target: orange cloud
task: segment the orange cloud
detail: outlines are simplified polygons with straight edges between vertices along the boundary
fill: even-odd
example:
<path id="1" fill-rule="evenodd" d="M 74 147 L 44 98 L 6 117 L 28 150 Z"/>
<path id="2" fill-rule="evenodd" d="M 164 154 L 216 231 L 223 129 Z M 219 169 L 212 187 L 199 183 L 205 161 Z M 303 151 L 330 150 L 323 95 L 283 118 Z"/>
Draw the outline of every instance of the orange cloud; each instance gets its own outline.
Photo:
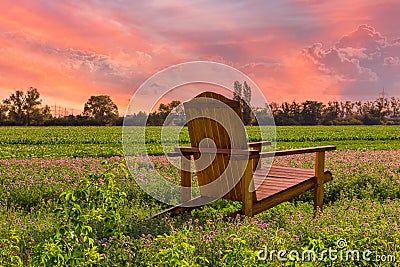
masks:
<path id="1" fill-rule="evenodd" d="M 395 1 L 377 1 L 367 4 L 363 1 L 299 1 L 295 2 L 273 1 L 203 1 L 199 3 L 185 3 L 174 1 L 125 1 L 97 3 L 93 1 L 22 1 L 17 5 L 11 1 L 7 0 L 0 3 L 0 7 L 3 11 L 0 22 L 0 97 L 6 98 L 13 89 L 25 89 L 31 86 L 37 87 L 46 101 L 81 109 L 90 95 L 105 94 L 112 96 L 122 112 L 136 88 L 150 76 L 163 68 L 190 60 L 213 60 L 238 68 L 253 79 L 263 91 L 269 101 L 283 101 L 302 100 L 310 98 L 326 101 L 333 99 L 372 97 L 383 84 L 392 95 L 398 94 L 400 42 L 394 40 L 400 36 L 397 27 L 399 20 L 395 11 L 399 4 Z M 370 25 L 362 28 L 357 27 L 364 24 Z"/>

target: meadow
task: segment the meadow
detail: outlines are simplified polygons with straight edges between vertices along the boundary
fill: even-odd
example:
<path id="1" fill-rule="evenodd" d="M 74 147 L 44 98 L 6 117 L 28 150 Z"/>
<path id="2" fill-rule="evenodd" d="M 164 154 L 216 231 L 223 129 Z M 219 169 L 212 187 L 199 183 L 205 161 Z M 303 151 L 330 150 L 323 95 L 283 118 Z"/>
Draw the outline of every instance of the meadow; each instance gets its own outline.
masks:
<path id="1" fill-rule="evenodd" d="M 327 168 L 333 172 L 334 180 L 325 186 L 324 211 L 314 216 L 313 207 L 313 193 L 309 192 L 289 202 L 279 205 L 252 218 L 241 217 L 231 218 L 226 216 L 239 208 L 241 203 L 218 200 L 200 209 L 175 217 L 166 216 L 154 219 L 149 218 L 169 206 L 155 200 L 143 192 L 128 173 L 123 156 L 120 127 L 1 127 L 0 133 L 0 266 L 287 266 L 395 266 L 400 260 L 400 126 L 330 126 L 326 127 L 277 127 L 276 142 L 277 149 L 281 149 L 322 145 L 336 145 L 339 150 L 327 153 Z M 160 139 L 160 128 L 150 126 L 146 140 L 152 161 L 160 172 L 174 180 L 178 180 L 178 170 L 170 165 L 162 154 Z M 313 155 L 295 155 L 274 159 L 277 165 L 300 167 L 312 167 Z M 151 170 L 139 161 L 133 173 L 136 179 L 151 174 Z M 313 250 L 317 256 L 313 261 L 305 260 L 295 253 L 287 254 L 291 251 Z M 276 252 L 272 257 L 257 258 L 266 251 L 286 251 L 286 261 L 280 260 Z M 340 251 L 360 251 L 359 257 L 340 257 Z M 253 128 L 248 128 L 249 139 L 254 141 L 259 138 Z M 181 145 L 190 143 L 186 131 L 181 136 Z M 338 250 L 334 260 L 325 252 L 330 249 Z M 367 252 L 369 261 L 361 258 L 362 252 Z"/>

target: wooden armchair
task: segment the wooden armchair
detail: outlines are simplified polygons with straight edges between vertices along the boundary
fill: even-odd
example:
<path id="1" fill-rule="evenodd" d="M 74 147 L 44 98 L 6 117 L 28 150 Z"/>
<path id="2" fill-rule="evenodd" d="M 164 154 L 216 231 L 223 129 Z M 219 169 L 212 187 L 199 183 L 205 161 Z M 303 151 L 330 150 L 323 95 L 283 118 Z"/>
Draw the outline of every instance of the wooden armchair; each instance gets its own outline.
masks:
<path id="1" fill-rule="evenodd" d="M 230 200 L 242 202 L 242 209 L 234 214 L 254 215 L 299 195 L 314 188 L 314 209 L 322 209 L 323 201 L 323 184 L 333 179 L 331 172 L 324 170 L 325 152 L 335 150 L 335 146 L 326 146 L 268 152 L 261 152 L 261 147 L 272 143 L 266 141 L 247 143 L 246 133 L 242 120 L 242 115 L 240 103 L 215 93 L 205 92 L 184 104 L 191 147 L 180 147 L 168 155 L 181 157 L 181 192 L 182 204 L 171 208 L 156 215 L 167 212 L 176 213 L 192 209 L 197 203 L 201 205 L 205 200 L 213 200 L 221 197 Z M 276 166 L 272 165 L 268 168 L 262 168 L 259 163 L 260 159 L 269 157 L 284 156 L 305 153 L 316 153 L 315 168 L 310 169 Z M 200 189 L 200 197 L 192 198 L 192 192 L 191 188 L 192 176 L 190 169 L 190 160 L 194 160 L 197 178 Z"/>

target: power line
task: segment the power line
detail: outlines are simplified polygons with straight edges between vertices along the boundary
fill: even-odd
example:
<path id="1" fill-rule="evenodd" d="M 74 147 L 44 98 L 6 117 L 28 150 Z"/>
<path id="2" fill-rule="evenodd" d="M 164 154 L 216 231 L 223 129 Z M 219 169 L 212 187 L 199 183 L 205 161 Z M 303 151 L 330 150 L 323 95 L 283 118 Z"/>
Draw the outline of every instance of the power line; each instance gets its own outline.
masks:
<path id="1" fill-rule="evenodd" d="M 73 115 L 77 113 L 75 109 L 74 108 L 70 108 L 65 106 L 61 106 L 56 104 L 50 108 L 51 115 L 55 118 L 65 117 Z"/>

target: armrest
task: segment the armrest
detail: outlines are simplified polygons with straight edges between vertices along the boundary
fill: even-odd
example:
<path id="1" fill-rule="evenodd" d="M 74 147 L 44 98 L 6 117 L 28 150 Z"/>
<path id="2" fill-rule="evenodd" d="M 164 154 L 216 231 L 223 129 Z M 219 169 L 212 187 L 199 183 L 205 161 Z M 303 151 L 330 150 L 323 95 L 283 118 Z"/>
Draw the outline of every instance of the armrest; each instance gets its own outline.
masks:
<path id="1" fill-rule="evenodd" d="M 187 155 L 192 155 L 198 153 L 215 154 L 213 153 L 219 154 L 223 154 L 235 156 L 250 156 L 250 158 L 257 157 L 259 156 L 259 151 L 255 150 L 243 149 L 223 149 L 203 148 L 201 149 L 197 147 L 177 147 L 174 152 L 170 152 L 166 154 L 170 157 L 177 157 Z"/>
<path id="2" fill-rule="evenodd" d="M 250 142 L 248 143 L 249 147 L 262 146 L 272 145 L 271 144 L 271 142 L 269 141 L 257 141 L 255 142 Z"/>
<path id="3" fill-rule="evenodd" d="M 260 157 L 263 158 L 277 156 L 284 156 L 298 154 L 312 153 L 319 152 L 329 151 L 336 150 L 336 147 L 334 146 L 321 146 L 317 147 L 303 148 L 298 149 L 284 150 L 278 151 L 266 152 L 260 153 Z"/>
<path id="4" fill-rule="evenodd" d="M 179 152 L 168 152 L 167 155 L 169 157 L 179 157 L 183 156 L 183 154 Z"/>

